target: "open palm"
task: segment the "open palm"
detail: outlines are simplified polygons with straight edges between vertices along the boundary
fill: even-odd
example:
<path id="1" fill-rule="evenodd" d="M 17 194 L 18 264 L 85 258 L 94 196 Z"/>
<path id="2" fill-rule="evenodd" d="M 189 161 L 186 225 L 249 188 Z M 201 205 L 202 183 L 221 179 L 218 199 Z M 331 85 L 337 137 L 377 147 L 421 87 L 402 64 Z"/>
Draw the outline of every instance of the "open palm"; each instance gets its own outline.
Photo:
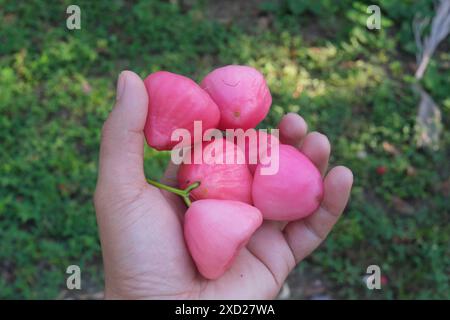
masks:
<path id="1" fill-rule="evenodd" d="M 100 234 L 105 272 L 105 297 L 110 298 L 149 299 L 157 298 L 166 299 L 184 298 L 205 299 L 266 299 L 275 297 L 287 276 L 297 263 L 319 246 L 341 214 L 348 200 L 353 178 L 350 170 L 344 167 L 335 167 L 326 176 L 324 181 L 325 191 L 323 203 L 319 209 L 308 218 L 286 224 L 265 221 L 252 237 L 247 246 L 239 254 L 230 270 L 217 280 L 207 280 L 198 273 L 186 247 L 183 236 L 183 217 L 186 207 L 179 197 L 156 188 L 146 183 L 143 168 L 144 135 L 143 130 L 146 119 L 148 97 L 142 80 L 134 73 L 126 71 L 119 76 L 116 105 L 104 125 L 100 153 L 99 175 L 94 200 Z M 307 134 L 307 126 L 303 119 L 294 113 L 284 116 L 279 126 L 281 142 L 296 146 L 313 161 L 322 173 L 326 173 L 330 151 L 330 144 L 324 135 L 314 132 Z M 164 183 L 174 185 L 176 181 L 176 167 L 169 164 Z"/>

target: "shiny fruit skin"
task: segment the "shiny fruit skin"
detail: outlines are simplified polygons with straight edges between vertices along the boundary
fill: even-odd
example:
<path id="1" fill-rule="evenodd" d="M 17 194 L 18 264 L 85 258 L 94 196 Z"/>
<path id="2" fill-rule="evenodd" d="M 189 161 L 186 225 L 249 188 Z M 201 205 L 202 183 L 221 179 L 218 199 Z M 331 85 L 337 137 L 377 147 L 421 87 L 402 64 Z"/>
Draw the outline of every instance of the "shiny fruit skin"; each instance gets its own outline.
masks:
<path id="1" fill-rule="evenodd" d="M 171 150 L 179 141 L 171 141 L 172 132 L 176 129 L 184 128 L 190 132 L 191 137 L 194 137 L 193 129 L 195 120 L 202 121 L 202 131 L 217 127 L 220 119 L 220 113 L 218 107 L 205 91 L 200 88 L 195 82 L 188 78 L 183 76 L 165 71 L 161 71 L 150 74 L 144 81 L 144 83 L 149 97 L 147 117 L 144 131 L 147 142 L 150 146 L 158 150 Z M 188 144 L 193 143 L 192 139 Z"/>
<path id="2" fill-rule="evenodd" d="M 269 111 L 272 102 L 272 98 L 268 87 L 262 74 L 252 67 L 236 65 L 229 65 L 214 70 L 205 77 L 201 83 L 201 87 L 208 93 L 220 109 L 221 117 L 218 129 L 222 130 L 239 128 L 246 129 L 253 128 L 265 118 Z"/>
<path id="3" fill-rule="evenodd" d="M 243 161 L 241 165 L 237 163 L 237 153 L 244 157 L 242 150 L 238 148 L 234 143 L 223 138 L 207 143 L 203 143 L 203 152 L 202 163 L 198 164 L 193 163 L 189 164 L 185 163 L 181 164 L 178 173 L 178 179 L 179 187 L 182 189 L 195 182 L 199 181 L 201 185 L 190 193 L 192 200 L 209 199 L 213 199 L 234 200 L 252 204 L 252 200 L 251 196 L 252 190 L 252 176 L 247 166 Z M 213 147 L 219 152 L 215 154 L 216 159 L 222 159 L 222 163 L 213 163 L 210 153 L 205 151 Z M 233 154 L 225 150 L 234 150 L 235 155 L 232 159 Z M 197 154 L 194 156 L 202 156 Z"/>
<path id="4" fill-rule="evenodd" d="M 263 219 L 259 210 L 252 206 L 238 201 L 206 199 L 193 202 L 187 211 L 184 220 L 184 234 L 186 243 L 189 251 L 200 273 L 207 279 L 217 279 L 230 268 L 236 256 L 239 252 L 241 248 L 245 246 L 252 235 L 261 224 Z"/>
<path id="5" fill-rule="evenodd" d="M 254 174 L 256 168 L 260 161 L 264 156 L 271 155 L 270 151 L 272 146 L 276 144 L 280 145 L 279 139 L 275 136 L 271 134 L 267 133 L 263 131 L 257 131 L 256 143 L 252 145 L 249 143 L 245 143 L 245 159 L 251 173 Z M 256 163 L 254 163 L 254 159 L 250 159 L 250 154 L 253 154 L 253 157 L 257 157 L 256 159 Z"/>
<path id="6" fill-rule="evenodd" d="M 286 221 L 291 221 L 307 217 L 318 209 L 323 197 L 323 181 L 320 173 L 313 163 L 302 153 L 292 146 L 281 144 L 279 152 L 279 169 L 277 173 L 273 175 L 261 175 L 261 163 L 257 168 L 254 175 L 252 190 L 253 201 L 255 206 L 262 212 L 264 219 Z"/>

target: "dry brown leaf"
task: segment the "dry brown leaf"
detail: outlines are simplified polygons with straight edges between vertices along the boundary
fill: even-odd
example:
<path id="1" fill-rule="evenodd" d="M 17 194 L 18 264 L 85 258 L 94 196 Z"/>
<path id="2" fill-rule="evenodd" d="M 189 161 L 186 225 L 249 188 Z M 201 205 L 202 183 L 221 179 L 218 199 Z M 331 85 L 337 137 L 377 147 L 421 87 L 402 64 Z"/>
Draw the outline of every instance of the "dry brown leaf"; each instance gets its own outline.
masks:
<path id="1" fill-rule="evenodd" d="M 417 171 L 413 166 L 409 165 L 406 170 L 408 176 L 415 176 L 417 173 Z"/>
<path id="2" fill-rule="evenodd" d="M 385 140 L 382 144 L 383 150 L 388 153 L 392 155 L 396 156 L 400 154 L 400 152 L 395 146 L 390 143 L 386 141 Z"/>
<path id="3" fill-rule="evenodd" d="M 398 197 L 394 196 L 392 199 L 392 204 L 395 210 L 399 212 L 400 213 L 409 215 L 414 214 L 415 210 L 414 207 L 404 200 Z"/>

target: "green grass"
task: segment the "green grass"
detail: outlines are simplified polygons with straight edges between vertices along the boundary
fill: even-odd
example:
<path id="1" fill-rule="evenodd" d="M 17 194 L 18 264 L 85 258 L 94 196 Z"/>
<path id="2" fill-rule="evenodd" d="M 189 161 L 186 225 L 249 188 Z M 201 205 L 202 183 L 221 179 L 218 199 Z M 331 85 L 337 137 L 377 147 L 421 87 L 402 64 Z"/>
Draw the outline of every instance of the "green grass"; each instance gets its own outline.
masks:
<path id="1" fill-rule="evenodd" d="M 353 170 L 355 178 L 351 201 L 344 215 L 324 245 L 299 266 L 321 276 L 335 298 L 450 298 L 450 236 L 449 217 L 450 151 L 449 116 L 450 58 L 448 39 L 440 46 L 427 71 L 423 84 L 441 107 L 444 129 L 438 151 L 416 148 L 415 117 L 419 98 L 411 89 L 414 62 L 414 39 L 409 27 L 416 10 L 428 15 L 433 8 L 432 1 L 377 1 L 383 13 L 383 28 L 377 32 L 365 29 L 366 3 L 346 1 L 306 1 L 301 5 L 292 0 L 255 2 L 260 14 L 272 21 L 268 27 L 248 25 L 236 19 L 223 24 L 207 13 L 210 4 L 203 2 L 186 7 L 175 1 L 77 1 L 82 11 L 82 30 L 68 31 L 65 26 L 65 11 L 71 1 L 56 1 L 44 5 L 42 1 L 0 1 L 0 298 L 55 298 L 65 287 L 65 268 L 71 264 L 81 265 L 84 281 L 94 288 L 102 288 L 101 255 L 92 200 L 96 179 L 100 129 L 113 103 L 116 77 L 122 69 L 132 69 L 143 77 L 154 71 L 163 69 L 187 75 L 198 81 L 214 67 L 232 63 L 253 65 L 265 74 L 273 96 L 273 107 L 263 126 L 275 126 L 284 112 L 299 112 L 313 129 L 328 135 L 332 144 L 332 165 L 345 164 Z M 389 283 L 378 291 L 368 291 L 361 280 L 369 264 L 379 264 Z M 148 177 L 159 178 L 169 156 L 146 148 L 145 170 Z M 405 213 L 397 199 L 407 202 L 415 210 Z M 388 168 L 384 176 L 376 173 L 379 165 Z M 397 152 L 386 152 L 386 142 L 395 147 Z"/>

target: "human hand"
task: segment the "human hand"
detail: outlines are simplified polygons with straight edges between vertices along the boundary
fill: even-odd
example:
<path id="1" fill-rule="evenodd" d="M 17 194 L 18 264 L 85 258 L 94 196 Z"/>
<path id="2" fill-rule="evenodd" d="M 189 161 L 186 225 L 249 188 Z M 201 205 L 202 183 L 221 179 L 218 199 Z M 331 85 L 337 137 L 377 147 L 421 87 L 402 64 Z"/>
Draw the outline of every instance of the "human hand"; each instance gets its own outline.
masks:
<path id="1" fill-rule="evenodd" d="M 119 76 L 116 105 L 103 126 L 99 165 L 99 173 L 94 201 L 101 241 L 105 273 L 105 298 L 125 299 L 262 299 L 275 298 L 288 275 L 298 263 L 318 247 L 336 222 L 347 204 L 353 179 L 351 171 L 341 165 L 329 171 L 324 180 L 324 199 L 319 209 L 307 218 L 281 225 L 277 222 L 265 221 L 252 237 L 246 248 L 242 249 L 231 268 L 218 280 L 207 280 L 198 273 L 184 242 L 182 223 L 186 206 L 178 196 L 156 188 L 146 182 L 143 167 L 144 135 L 143 130 L 146 119 L 148 97 L 143 81 L 133 72 L 125 71 Z M 286 114 L 279 124 L 281 142 L 298 147 L 317 167 L 324 176 L 327 169 L 330 152 L 330 145 L 327 137 L 316 132 L 307 133 L 307 125 L 301 117 L 295 114 Z M 176 185 L 176 167 L 169 164 L 163 183 Z"/>

